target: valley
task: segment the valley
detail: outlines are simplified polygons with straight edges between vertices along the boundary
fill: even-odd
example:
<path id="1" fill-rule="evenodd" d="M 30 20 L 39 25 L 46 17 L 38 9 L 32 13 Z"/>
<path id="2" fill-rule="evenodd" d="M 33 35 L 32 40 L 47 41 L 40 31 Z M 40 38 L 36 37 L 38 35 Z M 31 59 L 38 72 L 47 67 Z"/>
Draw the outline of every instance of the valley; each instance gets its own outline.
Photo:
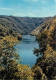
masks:
<path id="1" fill-rule="evenodd" d="M 55 80 L 56 78 L 56 16 L 47 18 L 46 17 L 44 18 L 33 18 L 29 17 L 31 18 L 26 17 L 28 18 L 9 16 L 0 16 L 0 66 L 1 64 L 0 69 L 0 76 L 1 80 L 8 80 L 6 79 L 13 80 Z M 23 59 L 22 61 L 21 63 L 21 59 Z M 30 67 L 29 65 L 30 63 Z"/>

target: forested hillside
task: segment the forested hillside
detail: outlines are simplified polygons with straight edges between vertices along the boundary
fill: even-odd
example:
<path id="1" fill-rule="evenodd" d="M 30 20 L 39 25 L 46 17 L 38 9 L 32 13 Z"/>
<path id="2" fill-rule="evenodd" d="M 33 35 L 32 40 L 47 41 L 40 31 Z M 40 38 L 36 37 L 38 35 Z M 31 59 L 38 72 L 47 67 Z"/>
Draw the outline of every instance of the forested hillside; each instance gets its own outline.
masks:
<path id="1" fill-rule="evenodd" d="M 38 18 L 32 17 L 34 18 L 30 17 L 18 17 L 10 16 L 6 16 L 0 15 L 0 24 L 5 27 L 11 28 L 11 30 L 13 30 L 21 34 L 29 34 L 31 32 L 38 26 L 48 19 L 50 19 L 48 17 L 44 18 Z"/>
<path id="2" fill-rule="evenodd" d="M 0 25 L 0 80 L 23 80 L 27 79 L 27 80 L 31 79 L 32 80 L 33 78 L 34 72 L 32 72 L 31 68 L 29 66 L 20 64 L 21 63 L 19 55 L 15 52 L 14 45 L 16 45 L 16 44 L 21 42 L 19 41 L 23 38 L 22 37 L 19 33 L 17 33 L 13 30 L 12 30 L 9 28 L 3 27 L 5 26 Z"/>
<path id="3" fill-rule="evenodd" d="M 12 28 L 8 28 L 7 26 L 7 28 L 3 26 L 0 24 L 0 39 L 3 37 L 10 36 L 10 35 L 17 38 L 19 40 L 23 39 L 21 38 L 23 37 L 19 34 L 21 33 L 18 33 L 13 30 L 10 29 Z"/>
<path id="4" fill-rule="evenodd" d="M 43 56 L 41 57 L 37 60 L 35 67 L 34 65 L 35 73 L 36 75 L 34 76 L 38 78 L 39 76 L 39 80 L 41 76 L 43 78 L 40 80 L 56 80 L 56 16 L 54 16 L 54 17 L 45 22 L 41 25 L 40 24 L 39 28 L 35 29 L 36 31 L 37 32 L 33 35 L 36 35 L 36 40 L 38 41 L 39 45 L 39 49 L 35 49 L 34 52 L 37 57 L 39 54 L 39 53 Z M 38 66 L 41 68 L 40 71 L 41 69 L 40 74 L 41 75 L 37 75 L 38 71 L 37 68 L 38 70 Z"/>
<path id="5" fill-rule="evenodd" d="M 49 18 L 49 19 L 45 21 L 35 29 L 31 32 L 32 35 L 36 35 L 40 33 L 40 32 L 44 30 L 48 30 L 52 24 L 52 23 L 54 19 L 55 18 Z"/>

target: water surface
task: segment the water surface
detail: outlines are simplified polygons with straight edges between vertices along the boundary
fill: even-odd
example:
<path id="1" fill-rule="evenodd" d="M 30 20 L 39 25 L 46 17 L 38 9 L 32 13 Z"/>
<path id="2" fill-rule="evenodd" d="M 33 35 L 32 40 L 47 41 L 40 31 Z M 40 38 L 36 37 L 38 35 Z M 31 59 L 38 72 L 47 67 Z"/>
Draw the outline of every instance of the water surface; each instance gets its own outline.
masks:
<path id="1" fill-rule="evenodd" d="M 16 51 L 19 55 L 22 60 L 22 64 L 26 65 L 30 65 L 31 68 L 35 63 L 37 58 L 33 53 L 34 48 L 38 48 L 38 43 L 36 41 L 36 37 L 35 36 L 27 35 L 22 35 L 23 37 L 22 42 L 17 44 L 15 47 Z"/>

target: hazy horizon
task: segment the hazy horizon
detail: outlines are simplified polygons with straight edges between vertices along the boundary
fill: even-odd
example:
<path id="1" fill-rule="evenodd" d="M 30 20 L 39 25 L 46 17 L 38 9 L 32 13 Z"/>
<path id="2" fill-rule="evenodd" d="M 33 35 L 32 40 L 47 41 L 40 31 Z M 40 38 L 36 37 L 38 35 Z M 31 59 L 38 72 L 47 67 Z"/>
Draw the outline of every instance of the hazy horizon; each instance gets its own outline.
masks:
<path id="1" fill-rule="evenodd" d="M 56 15 L 52 16 L 44 16 L 42 17 L 38 16 L 40 17 L 35 16 L 37 17 L 33 16 L 34 17 L 30 16 L 18 16 L 14 15 L 16 16 L 12 15 L 0 15 L 1 16 L 7 16 L 11 17 L 10 16 L 16 17 L 20 17 L 24 18 L 22 17 L 29 18 L 27 17 L 32 18 L 43 18 L 50 17 L 54 17 Z"/>

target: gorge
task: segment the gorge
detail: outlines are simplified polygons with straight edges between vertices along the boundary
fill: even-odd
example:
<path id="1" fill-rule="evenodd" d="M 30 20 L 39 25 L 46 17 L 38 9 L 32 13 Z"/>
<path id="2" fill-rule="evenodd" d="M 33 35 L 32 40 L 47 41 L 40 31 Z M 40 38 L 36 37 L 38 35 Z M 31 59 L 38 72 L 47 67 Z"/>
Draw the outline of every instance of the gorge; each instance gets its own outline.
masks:
<path id="1" fill-rule="evenodd" d="M 41 25 L 37 26 L 37 28 L 30 33 L 32 35 L 28 35 L 30 34 L 26 31 L 30 29 L 27 29 L 27 30 L 24 28 L 27 33 L 27 36 L 26 33 L 23 35 L 19 34 L 21 33 L 16 30 L 18 29 L 13 22 L 8 20 L 8 21 L 2 18 L 1 20 L 0 18 L 0 64 L 1 64 L 0 68 L 0 72 L 1 80 L 7 80 L 7 79 L 11 80 L 9 79 L 13 80 L 11 79 L 17 80 L 21 80 L 19 79 L 26 80 L 24 79 L 29 80 L 55 80 L 56 78 L 56 32 L 55 34 L 56 30 L 56 16 L 52 17 L 42 23 Z M 20 56 L 22 60 L 21 64 L 20 61 L 18 64 L 19 59 L 20 60 Z M 39 55 L 39 53 L 43 56 L 39 57 L 38 53 Z M 33 50 L 34 52 L 35 55 L 33 55 Z M 21 28 L 23 29 L 22 26 Z M 31 36 L 34 35 L 36 36 Z M 35 50 L 33 49 L 36 48 Z"/>

